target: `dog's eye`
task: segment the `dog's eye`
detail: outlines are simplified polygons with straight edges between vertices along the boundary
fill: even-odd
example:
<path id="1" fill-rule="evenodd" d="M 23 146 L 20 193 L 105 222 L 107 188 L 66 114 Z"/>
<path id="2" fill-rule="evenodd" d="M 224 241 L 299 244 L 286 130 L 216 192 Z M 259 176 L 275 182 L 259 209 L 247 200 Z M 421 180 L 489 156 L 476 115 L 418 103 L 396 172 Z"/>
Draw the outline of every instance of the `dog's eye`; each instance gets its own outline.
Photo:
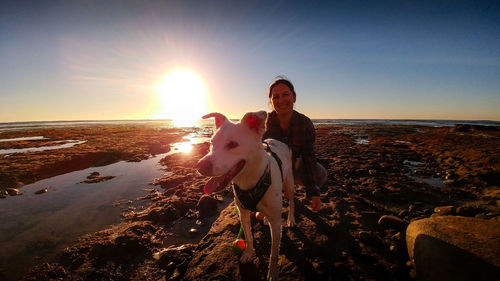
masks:
<path id="1" fill-rule="evenodd" d="M 237 147 L 238 145 L 239 144 L 233 141 L 230 141 L 230 142 L 226 144 L 226 148 L 228 149 L 232 149 Z"/>

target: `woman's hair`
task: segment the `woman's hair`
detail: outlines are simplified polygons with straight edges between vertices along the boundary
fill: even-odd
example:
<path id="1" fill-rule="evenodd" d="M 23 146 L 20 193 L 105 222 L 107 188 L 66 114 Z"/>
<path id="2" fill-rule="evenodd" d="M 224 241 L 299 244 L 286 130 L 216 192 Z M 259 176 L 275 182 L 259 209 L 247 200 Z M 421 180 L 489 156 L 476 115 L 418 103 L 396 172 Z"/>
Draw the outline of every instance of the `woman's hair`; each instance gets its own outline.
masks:
<path id="1" fill-rule="evenodd" d="M 296 95 L 293 84 L 285 77 L 283 76 L 277 76 L 276 78 L 270 86 L 269 89 L 268 93 L 268 97 L 271 98 L 272 91 L 275 86 L 279 84 L 283 84 L 287 86 L 290 89 L 294 96 L 296 96 Z"/>

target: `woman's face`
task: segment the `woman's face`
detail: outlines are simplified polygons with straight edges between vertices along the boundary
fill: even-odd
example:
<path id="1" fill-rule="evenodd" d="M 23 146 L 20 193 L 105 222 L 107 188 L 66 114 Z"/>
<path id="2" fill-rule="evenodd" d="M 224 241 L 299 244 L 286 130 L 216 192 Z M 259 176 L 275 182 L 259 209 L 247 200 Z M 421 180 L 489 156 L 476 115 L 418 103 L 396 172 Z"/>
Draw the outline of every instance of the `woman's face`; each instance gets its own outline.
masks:
<path id="1" fill-rule="evenodd" d="M 296 96 L 292 92 L 287 85 L 283 84 L 278 84 L 274 86 L 271 92 L 271 103 L 274 110 L 280 115 L 289 113 L 293 111 L 293 105 L 296 100 Z"/>

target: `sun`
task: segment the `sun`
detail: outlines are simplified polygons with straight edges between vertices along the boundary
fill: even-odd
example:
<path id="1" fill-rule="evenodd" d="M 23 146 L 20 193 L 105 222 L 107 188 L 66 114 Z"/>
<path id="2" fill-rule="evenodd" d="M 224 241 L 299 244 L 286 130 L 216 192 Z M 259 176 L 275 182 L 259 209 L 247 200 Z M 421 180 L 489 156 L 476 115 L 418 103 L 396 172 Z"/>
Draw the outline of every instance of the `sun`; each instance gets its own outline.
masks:
<path id="1" fill-rule="evenodd" d="M 192 71 L 181 69 L 183 70 L 177 70 L 167 75 L 157 86 L 159 97 L 162 104 L 162 111 L 159 116 L 159 117 L 173 120 L 174 126 L 183 127 L 195 125 L 195 122 L 199 120 L 206 111 L 206 89 L 202 80 Z"/>

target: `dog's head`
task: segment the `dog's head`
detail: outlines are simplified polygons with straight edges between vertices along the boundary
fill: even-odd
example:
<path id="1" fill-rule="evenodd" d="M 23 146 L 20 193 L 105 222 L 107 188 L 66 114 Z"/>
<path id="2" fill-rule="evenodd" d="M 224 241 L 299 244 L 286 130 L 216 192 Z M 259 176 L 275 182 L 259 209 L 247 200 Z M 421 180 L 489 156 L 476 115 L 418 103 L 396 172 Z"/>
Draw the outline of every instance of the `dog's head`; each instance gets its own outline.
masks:
<path id="1" fill-rule="evenodd" d="M 262 149 L 262 137 L 265 131 L 265 126 L 267 115 L 268 114 L 264 111 L 246 113 L 238 124 L 233 123 L 220 113 L 211 113 L 203 117 L 204 119 L 214 117 L 216 126 L 216 131 L 211 140 L 210 152 L 198 161 L 197 170 L 203 175 L 212 177 L 205 186 L 205 193 L 209 194 L 217 190 L 224 188 L 244 167 L 247 161 Z"/>

